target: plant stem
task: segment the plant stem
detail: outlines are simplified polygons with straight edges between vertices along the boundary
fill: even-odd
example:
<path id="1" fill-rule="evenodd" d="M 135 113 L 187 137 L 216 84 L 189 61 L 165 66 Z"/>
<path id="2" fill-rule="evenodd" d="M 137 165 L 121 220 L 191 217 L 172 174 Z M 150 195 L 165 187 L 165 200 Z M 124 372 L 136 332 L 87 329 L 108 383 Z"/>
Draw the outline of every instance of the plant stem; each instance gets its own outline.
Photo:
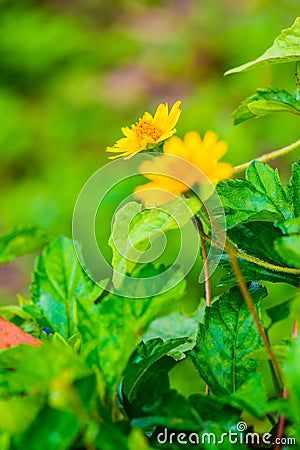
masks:
<path id="1" fill-rule="evenodd" d="M 259 317 L 252 299 L 249 293 L 248 289 L 241 272 L 239 265 L 235 256 L 232 251 L 230 243 L 226 243 L 225 248 L 228 254 L 233 271 L 238 281 L 241 293 L 247 305 L 255 323 L 264 345 L 267 351 L 275 369 L 278 377 L 284 387 L 284 380 L 282 371 L 280 366 L 271 347 L 266 334 Z"/>
<path id="2" fill-rule="evenodd" d="M 250 295 L 246 284 L 243 277 L 238 263 L 235 255 L 233 251 L 233 245 L 227 238 L 225 246 L 225 249 L 229 257 L 232 268 L 235 275 L 239 284 L 240 289 L 243 297 L 248 307 L 266 349 L 272 362 L 275 369 L 280 382 L 284 385 L 284 380 L 280 365 L 279 364 L 271 347 L 266 334 L 259 317 L 254 304 Z M 201 237 L 203 236 L 204 240 L 210 239 L 203 231 L 202 224 L 200 218 L 196 216 L 192 219 L 194 224 Z"/>
<path id="3" fill-rule="evenodd" d="M 288 153 L 296 148 L 300 146 L 300 140 L 297 141 L 287 146 L 269 153 L 261 156 L 250 161 L 239 165 L 234 167 L 234 174 L 240 173 L 241 172 L 247 169 L 253 161 L 257 161 L 264 162 L 271 160 L 284 155 Z"/>
<path id="4" fill-rule="evenodd" d="M 281 396 L 282 390 L 278 377 L 273 364 L 271 360 L 269 359 L 268 361 L 275 389 L 278 396 Z M 265 331 L 269 343 L 270 345 L 270 341 L 268 331 L 266 328 Z"/>
<path id="5" fill-rule="evenodd" d="M 298 325 L 296 320 L 295 319 L 294 323 L 292 335 L 292 338 L 295 338 L 293 339 L 297 338 L 298 334 Z"/>
<path id="6" fill-rule="evenodd" d="M 203 260 L 205 279 L 205 289 L 206 307 L 211 307 L 211 291 L 210 282 L 209 277 L 210 279 L 208 260 L 206 245 L 206 241 L 204 238 L 204 232 L 203 225 L 199 217 L 195 217 L 192 219 L 195 227 L 199 233 L 200 235 Z M 205 390 L 206 395 L 210 395 L 210 390 L 208 385 L 206 385 Z"/>
<path id="7" fill-rule="evenodd" d="M 205 280 L 205 290 L 206 306 L 209 307 L 211 306 L 211 290 L 209 278 L 210 278 L 208 260 L 206 245 L 206 241 L 204 237 L 204 232 L 202 223 L 200 219 L 198 218 L 193 218 L 193 222 L 195 227 L 198 231 L 200 235 L 201 241 L 202 252 L 204 268 Z"/>
<path id="8" fill-rule="evenodd" d="M 266 262 L 267 261 L 260 260 L 260 259 L 247 254 L 237 248 L 233 243 L 228 240 L 232 247 L 231 250 L 234 255 L 239 258 L 243 259 L 247 261 L 265 268 L 266 269 L 272 270 L 276 272 L 281 272 L 291 274 L 300 275 L 300 269 L 296 269 L 294 268 L 281 266 Z M 222 246 L 216 241 L 212 239 L 208 236 L 207 235 L 203 235 L 204 239 L 216 246 L 220 248 L 222 248 Z M 201 231 L 200 229 L 200 233 L 201 235 Z"/>
<path id="9" fill-rule="evenodd" d="M 277 428 L 276 438 L 279 438 L 281 441 L 283 437 L 284 437 L 286 425 L 286 419 L 284 415 L 280 415 Z M 292 339 L 296 339 L 298 335 L 298 327 L 297 322 L 295 319 L 292 334 Z M 283 388 L 282 394 L 282 398 L 286 399 L 287 397 L 287 392 L 285 388 Z M 281 450 L 284 446 L 281 444 L 277 444 L 274 450 Z"/>
<path id="10" fill-rule="evenodd" d="M 285 432 L 286 424 L 286 418 L 282 415 L 280 415 L 278 423 L 276 435 L 276 440 L 277 438 L 279 443 L 278 443 L 275 445 L 274 450 L 281 450 L 283 447 L 284 446 L 282 442 L 281 444 L 280 442 L 284 436 Z M 287 392 L 285 388 L 283 388 L 282 394 L 282 398 L 286 399 L 287 397 Z"/>

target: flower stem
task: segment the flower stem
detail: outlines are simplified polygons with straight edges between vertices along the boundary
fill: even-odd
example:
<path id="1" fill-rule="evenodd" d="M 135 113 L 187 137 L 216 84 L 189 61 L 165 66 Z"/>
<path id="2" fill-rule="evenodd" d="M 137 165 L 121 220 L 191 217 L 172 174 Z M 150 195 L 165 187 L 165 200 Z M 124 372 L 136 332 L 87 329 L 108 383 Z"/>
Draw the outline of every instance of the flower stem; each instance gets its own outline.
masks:
<path id="1" fill-rule="evenodd" d="M 264 162 L 271 160 L 284 155 L 288 153 L 296 148 L 300 146 L 300 140 L 297 141 L 287 146 L 256 158 L 240 165 L 234 167 L 234 174 L 240 173 L 241 172 L 247 169 L 253 161 L 257 161 Z"/>

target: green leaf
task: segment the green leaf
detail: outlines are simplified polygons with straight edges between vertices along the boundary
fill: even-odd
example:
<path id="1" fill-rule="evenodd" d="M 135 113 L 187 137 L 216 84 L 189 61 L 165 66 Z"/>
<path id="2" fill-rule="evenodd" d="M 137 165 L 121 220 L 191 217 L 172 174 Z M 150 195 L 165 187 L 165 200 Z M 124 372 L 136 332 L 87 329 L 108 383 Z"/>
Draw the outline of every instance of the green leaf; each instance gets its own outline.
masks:
<path id="1" fill-rule="evenodd" d="M 39 450 L 43 448 L 50 450 L 66 450 L 70 449 L 80 431 L 79 420 L 75 413 L 72 413 L 49 408 L 47 405 L 40 412 L 26 432 L 25 432 L 20 435 L 13 435 L 11 450 L 20 450 L 28 447 L 28 443 L 30 442 L 30 450 Z"/>
<path id="2" fill-rule="evenodd" d="M 285 412 L 290 420 L 290 425 L 287 431 L 289 437 L 295 437 L 299 443 L 300 437 L 300 387 L 299 383 L 300 373 L 300 337 L 298 336 L 293 342 L 292 346 L 288 350 L 288 357 L 283 367 L 288 395 L 288 408 L 286 408 Z"/>
<path id="3" fill-rule="evenodd" d="M 296 217 L 300 217 L 300 163 L 294 163 L 292 166 L 292 174 L 291 185 L 293 197 L 294 211 L 295 218 Z"/>
<path id="4" fill-rule="evenodd" d="M 283 302 L 272 307 L 266 309 L 267 314 L 271 320 L 271 325 L 272 325 L 288 318 L 291 312 L 291 307 L 294 299 L 290 299 L 288 300 Z"/>
<path id="5" fill-rule="evenodd" d="M 296 218 L 288 220 L 277 222 L 276 225 L 287 236 L 283 236 L 276 239 L 274 243 L 274 247 L 283 260 L 287 266 L 295 267 L 300 269 L 300 217 L 296 217 Z M 300 281 L 300 275 L 299 278 Z"/>
<path id="6" fill-rule="evenodd" d="M 300 116 L 300 101 L 285 90 L 270 87 L 267 89 L 257 89 L 257 92 L 243 101 L 237 109 L 233 112 L 232 116 L 234 120 L 234 125 L 237 125 L 247 120 L 257 117 L 263 116 L 275 112 L 289 112 Z"/>
<path id="7" fill-rule="evenodd" d="M 22 345 L 4 350 L 1 350 L 0 369 L 0 394 L 4 393 L 15 394 L 26 394 L 35 396 L 37 394 L 46 394 L 51 388 L 53 379 L 59 383 L 59 377 L 62 377 L 60 381 L 65 388 L 75 380 L 87 376 L 90 372 L 83 360 L 66 346 L 56 344 L 44 343 L 41 347 L 35 347 L 26 345 Z"/>
<path id="8" fill-rule="evenodd" d="M 240 250 L 263 261 L 266 261 L 278 265 L 285 266 L 285 262 L 279 255 L 274 248 L 274 243 L 278 238 L 282 236 L 281 232 L 270 222 L 264 222 L 256 221 L 238 225 L 235 227 L 228 230 L 228 235 L 231 240 L 238 248 Z"/>
<path id="9" fill-rule="evenodd" d="M 284 261 L 285 261 L 288 266 L 294 267 L 300 269 L 300 234 L 298 235 L 294 235 L 281 237 L 276 240 L 274 245 L 276 250 Z M 300 274 L 299 276 L 299 283 L 300 281 Z"/>
<path id="10" fill-rule="evenodd" d="M 169 308 L 174 306 L 184 293 L 185 285 L 181 272 L 177 271 L 175 275 L 180 281 L 174 288 L 154 297 L 137 298 L 132 287 L 126 291 L 131 298 L 125 298 L 114 294 L 110 294 L 103 298 L 99 305 L 93 305 L 87 302 L 78 301 L 78 325 L 85 348 L 89 348 L 93 351 L 92 358 L 93 364 L 98 365 L 106 381 L 109 395 L 113 397 L 131 355 L 143 335 L 152 321 L 159 316 L 169 312 Z M 164 269 L 160 267 L 146 266 L 141 275 L 157 274 Z M 137 288 L 142 289 L 142 284 Z M 126 281 L 124 287 L 126 288 Z"/>
<path id="11" fill-rule="evenodd" d="M 222 397 L 218 400 L 220 401 L 242 410 L 255 417 L 261 418 L 265 416 L 267 409 L 268 401 L 268 397 L 266 387 L 262 376 L 260 373 L 256 373 L 249 378 L 234 392 L 228 396 Z"/>
<path id="12" fill-rule="evenodd" d="M 277 169 L 273 169 L 267 164 L 255 160 L 246 170 L 246 179 L 251 182 L 254 187 L 260 192 L 264 193 L 274 204 L 277 209 L 282 215 L 284 218 L 289 219 L 293 217 L 293 211 L 292 200 L 288 189 L 284 187 L 281 183 Z"/>
<path id="13" fill-rule="evenodd" d="M 257 67 L 268 64 L 282 63 L 289 62 L 298 61 L 300 58 L 300 18 L 297 18 L 294 23 L 290 28 L 283 30 L 279 36 L 275 40 L 272 46 L 264 53 L 260 57 L 255 60 L 229 70 L 224 74 L 227 75 L 244 71 Z"/>
<path id="14" fill-rule="evenodd" d="M 116 288 L 120 288 L 126 274 L 130 274 L 136 266 L 140 258 L 142 253 L 149 249 L 151 245 L 150 240 L 150 234 L 152 239 L 164 232 L 182 227 L 187 224 L 193 215 L 200 210 L 200 201 L 195 197 L 183 200 L 175 200 L 164 206 L 164 209 L 154 208 L 142 209 L 142 205 L 135 202 L 129 202 L 116 213 L 109 242 L 113 252 L 112 265 L 114 269 L 113 282 Z"/>
<path id="15" fill-rule="evenodd" d="M 131 422 L 133 426 L 136 426 L 145 430 L 150 429 L 157 426 L 169 428 L 169 429 L 198 431 L 203 425 L 203 421 L 198 412 L 193 409 L 186 398 L 174 390 L 170 390 L 160 397 L 158 404 L 152 405 L 152 408 L 147 407 L 147 414 L 138 418 L 134 418 Z"/>
<path id="16" fill-rule="evenodd" d="M 215 395 L 226 395 L 236 391 L 245 381 L 249 376 L 255 372 L 257 366 L 257 362 L 248 358 L 249 354 L 262 346 L 261 339 L 258 333 L 252 317 L 247 307 L 238 287 L 234 287 L 229 292 L 224 294 L 207 309 L 205 313 L 203 323 L 199 325 L 199 329 L 196 346 L 192 351 L 188 352 L 188 356 L 197 368 L 201 376 Z M 249 292 L 259 313 L 260 310 L 260 300 L 267 295 L 266 289 L 256 283 L 252 283 L 249 288 Z"/>
<path id="17" fill-rule="evenodd" d="M 218 184 L 217 190 L 225 210 L 226 216 L 227 227 L 231 228 L 241 223 L 256 221 L 264 221 L 275 222 L 276 220 L 289 219 L 293 218 L 294 212 L 293 201 L 290 189 L 282 185 L 277 170 L 272 169 L 269 165 L 254 161 L 248 168 L 246 172 L 246 179 L 227 180 Z"/>
<path id="18" fill-rule="evenodd" d="M 300 233 L 300 217 L 295 217 L 295 218 L 288 220 L 280 221 L 275 223 L 274 225 L 280 229 L 284 235 L 287 235 Z"/>
<path id="19" fill-rule="evenodd" d="M 202 318 L 204 313 L 205 304 L 202 302 L 198 310 L 191 315 L 183 315 L 181 312 L 177 311 L 167 316 L 159 318 L 152 322 L 147 332 L 143 337 L 143 340 L 147 341 L 148 339 L 161 337 L 164 340 L 173 338 L 188 337 L 190 338 L 182 345 L 170 351 L 168 354 L 177 360 L 180 360 L 186 357 L 185 352 L 192 349 L 196 342 L 196 340 L 198 325 Z"/>
<path id="20" fill-rule="evenodd" d="M 165 342 L 161 338 L 153 339 L 146 342 L 142 341 L 132 355 L 128 363 L 124 374 L 123 387 L 123 391 L 129 402 L 135 399 L 138 391 L 141 380 L 146 371 L 156 362 L 164 356 L 168 354 L 171 350 L 186 342 L 187 338 L 171 339 Z"/>
<path id="21" fill-rule="evenodd" d="M 180 436 L 188 445 L 190 432 L 194 432 L 191 438 L 191 443 L 198 444 L 204 449 L 216 449 L 220 447 L 222 433 L 228 433 L 228 430 L 236 430 L 236 425 L 239 421 L 240 413 L 237 409 L 221 402 L 216 397 L 196 394 L 186 398 L 174 390 L 171 390 L 164 395 L 161 401 L 156 403 L 150 408 L 145 409 L 145 415 L 132 420 L 132 425 L 140 427 L 145 430 L 153 429 L 154 427 L 158 427 L 152 437 L 151 442 L 161 443 L 166 449 L 179 448 L 183 446 L 178 444 L 176 436 Z M 235 448 L 242 449 L 246 447 L 237 443 L 233 446 L 225 439 L 227 450 Z M 207 433 L 213 433 L 209 441 Z M 171 433 L 173 437 L 171 445 L 169 447 Z M 180 430 L 185 432 L 179 435 Z M 198 441 L 195 435 L 198 434 Z"/>
<path id="22" fill-rule="evenodd" d="M 154 410 L 161 402 L 161 398 L 165 395 L 170 392 L 170 387 L 169 372 L 176 366 L 176 361 L 169 356 L 163 356 L 155 362 L 142 374 L 135 392 L 135 397 L 133 400 L 129 401 L 124 391 L 123 384 L 118 392 L 118 399 L 130 421 L 135 418 L 147 416 L 149 412 Z"/>
<path id="23" fill-rule="evenodd" d="M 105 423 L 101 422 L 98 433 L 96 439 L 97 446 L 96 448 L 100 450 L 118 450 L 116 449 L 125 450 L 150 450 L 147 440 L 142 431 L 136 428 L 131 430 L 129 436 L 125 436 L 123 429 L 117 424 Z"/>
<path id="24" fill-rule="evenodd" d="M 11 396 L 11 397 L 0 399 L 0 430 L 5 431 L 16 434 L 22 433 L 30 424 L 34 419 L 43 405 L 43 399 L 38 397 L 34 398 L 30 397 L 25 397 Z"/>
<path id="25" fill-rule="evenodd" d="M 43 315 L 47 320 L 52 330 L 58 332 L 66 339 L 77 331 L 77 322 L 76 299 L 81 298 L 88 302 L 97 299 L 101 294 L 103 290 L 89 278 L 82 268 L 77 258 L 73 242 L 67 238 L 61 237 L 53 242 L 44 250 L 42 255 L 37 258 L 33 274 L 31 288 L 31 293 L 32 299 L 36 306 L 42 309 Z"/>
<path id="26" fill-rule="evenodd" d="M 32 226 L 33 227 L 18 227 L 8 233 L 0 234 L 0 264 L 5 264 L 20 256 L 37 251 L 44 246 L 49 242 L 49 236 L 43 231 L 36 227 Z"/>

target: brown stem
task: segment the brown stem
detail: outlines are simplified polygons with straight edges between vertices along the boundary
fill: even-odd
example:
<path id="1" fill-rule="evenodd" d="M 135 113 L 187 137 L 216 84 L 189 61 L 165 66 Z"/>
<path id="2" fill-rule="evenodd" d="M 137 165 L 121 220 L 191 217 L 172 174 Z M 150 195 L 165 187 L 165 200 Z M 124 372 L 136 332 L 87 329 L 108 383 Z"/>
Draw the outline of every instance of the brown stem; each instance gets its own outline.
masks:
<path id="1" fill-rule="evenodd" d="M 200 235 L 203 260 L 204 267 L 205 281 L 205 289 L 206 307 L 211 307 L 211 292 L 210 279 L 209 281 L 210 276 L 209 271 L 208 258 L 206 246 L 206 241 L 204 238 L 204 232 L 203 225 L 199 217 L 195 217 L 192 219 L 195 227 L 199 233 Z M 205 390 L 206 395 L 210 395 L 210 390 L 208 385 L 206 385 Z"/>
<path id="2" fill-rule="evenodd" d="M 279 442 L 275 444 L 274 450 L 281 450 L 285 444 L 281 443 L 283 440 L 282 438 L 284 437 L 286 425 L 286 418 L 282 415 L 280 415 L 277 428 L 276 437 L 276 441 Z M 287 397 L 287 392 L 285 388 L 283 388 L 282 394 L 282 398 L 286 399 Z"/>
<path id="3" fill-rule="evenodd" d="M 293 339 L 297 338 L 298 334 L 298 325 L 296 320 L 295 319 L 294 323 L 292 335 L 292 338 L 295 338 Z"/>
<path id="4" fill-rule="evenodd" d="M 200 219 L 195 217 L 194 216 L 193 221 L 195 227 L 198 231 L 200 235 L 201 241 L 202 252 L 204 268 L 205 280 L 205 290 L 206 306 L 209 307 L 211 306 L 211 289 L 210 282 L 209 277 L 210 279 L 209 267 L 208 262 L 208 258 L 206 246 L 206 241 L 204 237 L 204 232 L 202 223 Z"/>
<path id="5" fill-rule="evenodd" d="M 227 242 L 225 246 L 226 251 L 229 257 L 232 268 L 235 275 L 237 279 L 241 293 L 246 303 L 255 323 L 264 345 L 276 371 L 278 378 L 284 386 L 284 380 L 282 371 L 269 342 L 266 334 L 259 317 L 252 299 L 250 295 L 245 281 L 243 277 L 238 263 L 236 258 L 231 249 L 231 245 Z"/>
<path id="6" fill-rule="evenodd" d="M 286 419 L 284 415 L 280 415 L 277 428 L 276 437 L 279 441 L 282 441 L 283 436 L 284 437 L 286 425 Z M 293 328 L 292 337 L 294 339 L 296 339 L 298 335 L 298 327 L 297 322 L 295 319 Z M 280 444 L 276 444 L 274 450 L 280 450 L 283 448 L 283 444 L 278 443 Z M 285 388 L 283 388 L 282 394 L 282 398 L 287 398 L 287 392 Z"/>

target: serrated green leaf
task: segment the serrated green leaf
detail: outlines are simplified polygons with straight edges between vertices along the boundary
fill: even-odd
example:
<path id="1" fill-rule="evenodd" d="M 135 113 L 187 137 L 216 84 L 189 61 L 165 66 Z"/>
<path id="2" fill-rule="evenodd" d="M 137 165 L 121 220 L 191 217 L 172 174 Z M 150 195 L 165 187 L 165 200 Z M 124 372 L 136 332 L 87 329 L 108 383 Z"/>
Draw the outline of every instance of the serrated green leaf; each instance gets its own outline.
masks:
<path id="1" fill-rule="evenodd" d="M 20 256 L 37 251 L 46 245 L 49 241 L 49 236 L 43 231 L 36 227 L 32 226 L 33 227 L 18 227 L 8 233 L 0 234 L 0 264 L 8 263 L 14 259 Z"/>
<path id="2" fill-rule="evenodd" d="M 238 225 L 228 231 L 228 235 L 231 240 L 238 248 L 240 250 L 263 261 L 266 261 L 275 264 L 285 266 L 285 262 L 278 254 L 274 248 L 274 244 L 275 240 L 282 236 L 280 230 L 274 226 L 272 222 L 264 222 L 257 221 L 253 222 Z"/>
<path id="3" fill-rule="evenodd" d="M 297 18 L 294 23 L 290 28 L 283 30 L 279 36 L 275 40 L 272 46 L 264 53 L 260 57 L 255 60 L 229 70 L 224 74 L 227 75 L 244 71 L 267 64 L 271 64 L 289 62 L 298 61 L 300 58 L 300 18 Z"/>
<path id="4" fill-rule="evenodd" d="M 129 360 L 124 374 L 123 385 L 123 393 L 131 403 L 136 397 L 142 377 L 145 373 L 153 364 L 166 355 L 173 349 L 185 343 L 188 338 L 171 339 L 165 342 L 159 338 L 153 339 L 146 342 L 142 341 L 141 342 Z"/>
<path id="5" fill-rule="evenodd" d="M 253 360 L 248 360 L 247 357 L 251 352 L 262 346 L 261 339 L 258 333 L 252 317 L 247 307 L 238 287 L 234 287 L 229 292 L 224 294 L 207 309 L 205 313 L 203 323 L 199 325 L 199 329 L 196 346 L 192 351 L 188 352 L 188 356 L 194 364 L 202 377 L 215 395 L 225 395 L 236 391 L 255 370 L 257 366 L 257 362 Z M 266 289 L 256 283 L 252 283 L 249 288 L 249 292 L 259 313 L 260 305 L 260 300 L 267 295 Z"/>
<path id="6" fill-rule="evenodd" d="M 73 242 L 67 238 L 61 237 L 53 242 L 44 250 L 42 255 L 37 258 L 32 278 L 31 291 L 32 300 L 38 308 L 41 308 L 43 315 L 47 320 L 52 330 L 58 332 L 66 339 L 77 331 L 77 324 L 76 299 L 82 298 L 88 301 L 92 301 L 98 298 L 101 294 L 104 291 L 89 278 L 82 268 L 77 258 Z"/>
<path id="7" fill-rule="evenodd" d="M 293 199 L 294 209 L 294 213 L 295 217 L 300 217 L 300 163 L 294 163 L 292 166 L 292 173 L 291 184 Z"/>
<path id="8" fill-rule="evenodd" d="M 182 274 L 178 271 L 178 276 L 181 281 L 173 288 L 164 293 L 154 297 L 135 298 L 135 292 L 128 290 L 128 295 L 132 295 L 133 298 L 125 298 L 114 294 L 110 294 L 103 298 L 99 305 L 93 305 L 79 301 L 78 314 L 78 325 L 84 344 L 88 347 L 90 344 L 93 351 L 93 363 L 98 365 L 106 381 L 109 395 L 113 397 L 120 382 L 124 371 L 131 355 L 143 335 L 152 321 L 160 315 L 167 313 L 182 296 L 185 290 L 185 282 L 182 278 Z M 146 276 L 149 271 L 155 275 L 165 268 L 155 268 L 152 266 L 146 266 L 141 275 Z M 140 284 L 138 289 L 142 289 Z"/>
<path id="9" fill-rule="evenodd" d="M 273 169 L 267 164 L 262 163 L 258 161 L 254 161 L 246 170 L 246 179 L 251 182 L 254 187 L 259 191 L 265 194 L 274 204 L 279 213 L 281 213 L 284 218 L 289 219 L 293 217 L 293 208 L 291 199 L 288 191 L 281 183 L 277 169 Z"/>
<path id="10" fill-rule="evenodd" d="M 232 116 L 234 120 L 234 125 L 237 125 L 247 120 L 257 117 L 263 116 L 275 112 L 289 112 L 300 116 L 300 101 L 291 94 L 284 90 L 270 87 L 267 89 L 257 89 L 257 92 L 243 101 L 237 109 L 233 112 Z"/>
<path id="11" fill-rule="evenodd" d="M 120 288 L 126 274 L 130 274 L 136 266 L 141 256 L 140 252 L 144 252 L 150 248 L 150 235 L 152 240 L 159 233 L 183 227 L 200 208 L 200 201 L 195 197 L 183 200 L 177 199 L 164 206 L 164 209 L 154 208 L 143 209 L 140 204 L 133 202 L 129 202 L 117 212 L 112 229 L 112 233 L 109 240 L 109 244 L 113 252 L 112 265 L 114 269 L 113 282 L 116 288 Z"/>
<path id="12" fill-rule="evenodd" d="M 279 178 L 278 171 L 273 169 L 269 166 L 255 160 L 248 168 L 246 172 L 246 179 L 226 180 L 218 184 L 217 190 L 225 210 L 226 216 L 227 227 L 231 228 L 239 224 L 254 221 L 264 221 L 275 222 L 276 220 L 289 219 L 293 217 L 293 200 L 290 190 L 282 185 Z"/>

